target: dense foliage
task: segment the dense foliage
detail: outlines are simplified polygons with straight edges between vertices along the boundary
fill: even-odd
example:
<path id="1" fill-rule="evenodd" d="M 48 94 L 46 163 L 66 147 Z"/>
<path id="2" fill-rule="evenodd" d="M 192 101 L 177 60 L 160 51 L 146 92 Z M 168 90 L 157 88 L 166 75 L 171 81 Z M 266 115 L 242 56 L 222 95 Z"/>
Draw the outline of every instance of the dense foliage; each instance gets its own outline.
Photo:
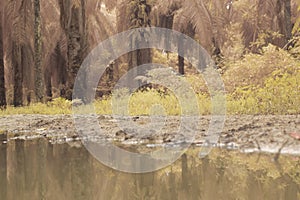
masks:
<path id="1" fill-rule="evenodd" d="M 228 112 L 232 114 L 241 113 L 255 114 L 260 113 L 282 114 L 287 113 L 294 114 L 300 112 L 299 87 L 300 62 L 299 45 L 300 47 L 299 33 L 300 29 L 299 0 L 236 0 L 232 1 L 224 0 L 192 0 L 188 1 L 180 0 L 161 1 L 155 0 L 121 0 L 117 1 L 99 0 L 84 1 L 80 0 L 51 0 L 47 1 L 31 0 L 12 1 L 0 0 L 0 16 L 6 20 L 1 20 L 0 29 L 0 106 L 9 108 L 1 113 L 70 113 L 71 103 L 67 99 L 71 100 L 74 81 L 78 70 L 84 58 L 97 44 L 115 33 L 138 27 L 156 26 L 168 28 L 183 32 L 197 41 L 208 51 L 215 61 L 223 78 L 227 92 Z M 97 92 L 100 98 L 96 102 L 98 113 L 111 113 L 110 102 L 110 93 L 116 82 L 123 74 L 134 66 L 153 61 L 157 63 L 163 63 L 179 71 L 192 85 L 198 97 L 201 108 L 201 113 L 210 113 L 210 103 L 206 85 L 200 74 L 195 71 L 182 57 L 170 53 L 147 49 L 133 52 L 120 58 L 110 65 L 105 76 L 101 78 Z M 158 102 L 162 103 L 168 114 L 180 114 L 177 101 L 173 94 L 160 87 L 150 87 L 134 93 L 130 102 L 131 114 L 149 114 L 151 106 Z M 11 106 L 31 105 L 30 107 L 22 108 L 14 108 Z M 36 102 L 49 102 L 42 105 Z"/>

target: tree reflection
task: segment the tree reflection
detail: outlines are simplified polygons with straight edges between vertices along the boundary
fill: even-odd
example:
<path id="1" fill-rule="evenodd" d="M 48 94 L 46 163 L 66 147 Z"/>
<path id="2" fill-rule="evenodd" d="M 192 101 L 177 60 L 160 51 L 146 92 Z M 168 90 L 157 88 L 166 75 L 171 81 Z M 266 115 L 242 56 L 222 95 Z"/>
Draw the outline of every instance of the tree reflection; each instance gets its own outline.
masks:
<path id="1" fill-rule="evenodd" d="M 198 159 L 198 148 L 192 148 L 171 166 L 154 172 L 142 174 L 132 174 L 116 171 L 101 164 L 89 154 L 87 150 L 82 147 L 74 146 L 67 144 L 51 144 L 43 139 L 29 141 L 19 140 L 11 141 L 6 145 L 0 145 L 0 191 L 1 199 L 110 199 L 292 199 L 298 199 L 300 180 L 299 158 L 282 155 L 277 162 L 281 165 L 280 170 L 272 160 L 272 155 L 243 154 L 233 151 L 215 149 L 206 158 Z"/>

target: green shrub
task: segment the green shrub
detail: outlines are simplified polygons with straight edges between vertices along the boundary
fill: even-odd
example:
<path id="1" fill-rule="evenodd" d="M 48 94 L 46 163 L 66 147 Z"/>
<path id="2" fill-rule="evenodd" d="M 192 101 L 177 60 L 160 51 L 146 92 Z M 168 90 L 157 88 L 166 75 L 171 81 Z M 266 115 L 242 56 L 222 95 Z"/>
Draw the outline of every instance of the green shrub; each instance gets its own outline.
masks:
<path id="1" fill-rule="evenodd" d="M 252 85 L 256 85 L 263 86 L 266 79 L 272 76 L 272 72 L 279 70 L 283 70 L 283 72 L 296 71 L 300 65 L 300 61 L 291 56 L 288 52 L 269 44 L 268 46 L 263 48 L 262 54 L 254 54 L 250 53 L 245 55 L 243 59 L 233 62 L 226 62 L 227 69 L 223 76 L 223 80 L 225 84 L 226 89 L 229 93 L 233 93 L 237 88 L 246 87 Z"/>
<path id="2" fill-rule="evenodd" d="M 228 109 L 231 114 L 296 114 L 300 113 L 300 72 L 299 70 L 293 73 L 284 72 L 284 70 L 277 70 L 272 73 L 272 76 L 266 79 L 263 86 L 253 85 L 242 87 L 237 88 L 233 94 L 229 95 L 227 105 Z"/>

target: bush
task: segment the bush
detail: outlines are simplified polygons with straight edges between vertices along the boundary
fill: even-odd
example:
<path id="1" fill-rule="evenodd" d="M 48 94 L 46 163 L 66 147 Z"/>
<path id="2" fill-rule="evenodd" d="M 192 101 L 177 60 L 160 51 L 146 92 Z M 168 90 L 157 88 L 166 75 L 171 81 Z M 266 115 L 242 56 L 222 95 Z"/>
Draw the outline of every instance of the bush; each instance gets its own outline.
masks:
<path id="1" fill-rule="evenodd" d="M 228 101 L 228 107 L 229 111 L 233 114 L 237 113 L 250 114 L 296 114 L 300 113 L 300 72 L 299 70 L 291 74 L 292 73 L 285 72 L 285 70 L 277 70 L 272 73 L 272 76 L 266 79 L 264 83 L 263 87 L 256 85 L 251 85 L 244 87 L 240 87 L 236 89 L 234 93 L 229 96 Z"/>
<path id="2" fill-rule="evenodd" d="M 289 53 L 270 44 L 268 46 L 263 48 L 262 54 L 252 54 L 252 53 L 245 55 L 243 59 L 233 62 L 228 62 L 225 64 L 227 69 L 224 74 L 223 77 L 226 88 L 226 90 L 230 93 L 234 92 L 237 88 L 243 88 L 248 86 L 253 85 L 263 86 L 267 78 L 271 77 L 273 72 L 279 70 L 286 72 L 294 72 L 298 69 L 299 71 L 300 62 L 289 54 Z"/>

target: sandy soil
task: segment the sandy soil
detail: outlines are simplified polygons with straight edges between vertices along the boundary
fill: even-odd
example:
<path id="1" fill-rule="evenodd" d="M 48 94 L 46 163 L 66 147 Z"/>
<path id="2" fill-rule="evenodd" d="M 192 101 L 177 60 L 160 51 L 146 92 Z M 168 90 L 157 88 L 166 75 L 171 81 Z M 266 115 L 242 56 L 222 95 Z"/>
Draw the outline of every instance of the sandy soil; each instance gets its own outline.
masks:
<path id="1" fill-rule="evenodd" d="M 95 119 L 87 117 L 76 120 L 76 129 L 74 125 L 74 119 L 72 115 L 14 115 L 10 116 L 0 116 L 0 130 L 3 134 L 0 140 L 5 143 L 10 140 L 17 139 L 32 139 L 41 137 L 45 137 L 54 143 L 60 143 L 76 141 L 83 139 L 113 141 L 131 145 L 142 144 L 153 145 L 172 144 L 184 142 L 191 142 L 195 145 L 201 146 L 206 143 L 206 139 L 211 137 L 207 131 L 211 122 L 209 116 L 202 116 L 197 119 L 188 119 L 188 125 L 178 117 L 155 117 L 151 118 L 145 116 L 124 118 L 108 116 L 96 116 Z M 224 126 L 219 135 L 218 142 L 213 145 L 245 151 L 264 151 L 277 153 L 280 149 L 281 153 L 300 154 L 300 115 L 262 116 L 255 116 L 245 115 L 243 116 L 227 116 L 225 122 Z M 94 131 L 101 128 L 101 132 Z M 195 136 L 194 139 L 186 136 Z"/>

